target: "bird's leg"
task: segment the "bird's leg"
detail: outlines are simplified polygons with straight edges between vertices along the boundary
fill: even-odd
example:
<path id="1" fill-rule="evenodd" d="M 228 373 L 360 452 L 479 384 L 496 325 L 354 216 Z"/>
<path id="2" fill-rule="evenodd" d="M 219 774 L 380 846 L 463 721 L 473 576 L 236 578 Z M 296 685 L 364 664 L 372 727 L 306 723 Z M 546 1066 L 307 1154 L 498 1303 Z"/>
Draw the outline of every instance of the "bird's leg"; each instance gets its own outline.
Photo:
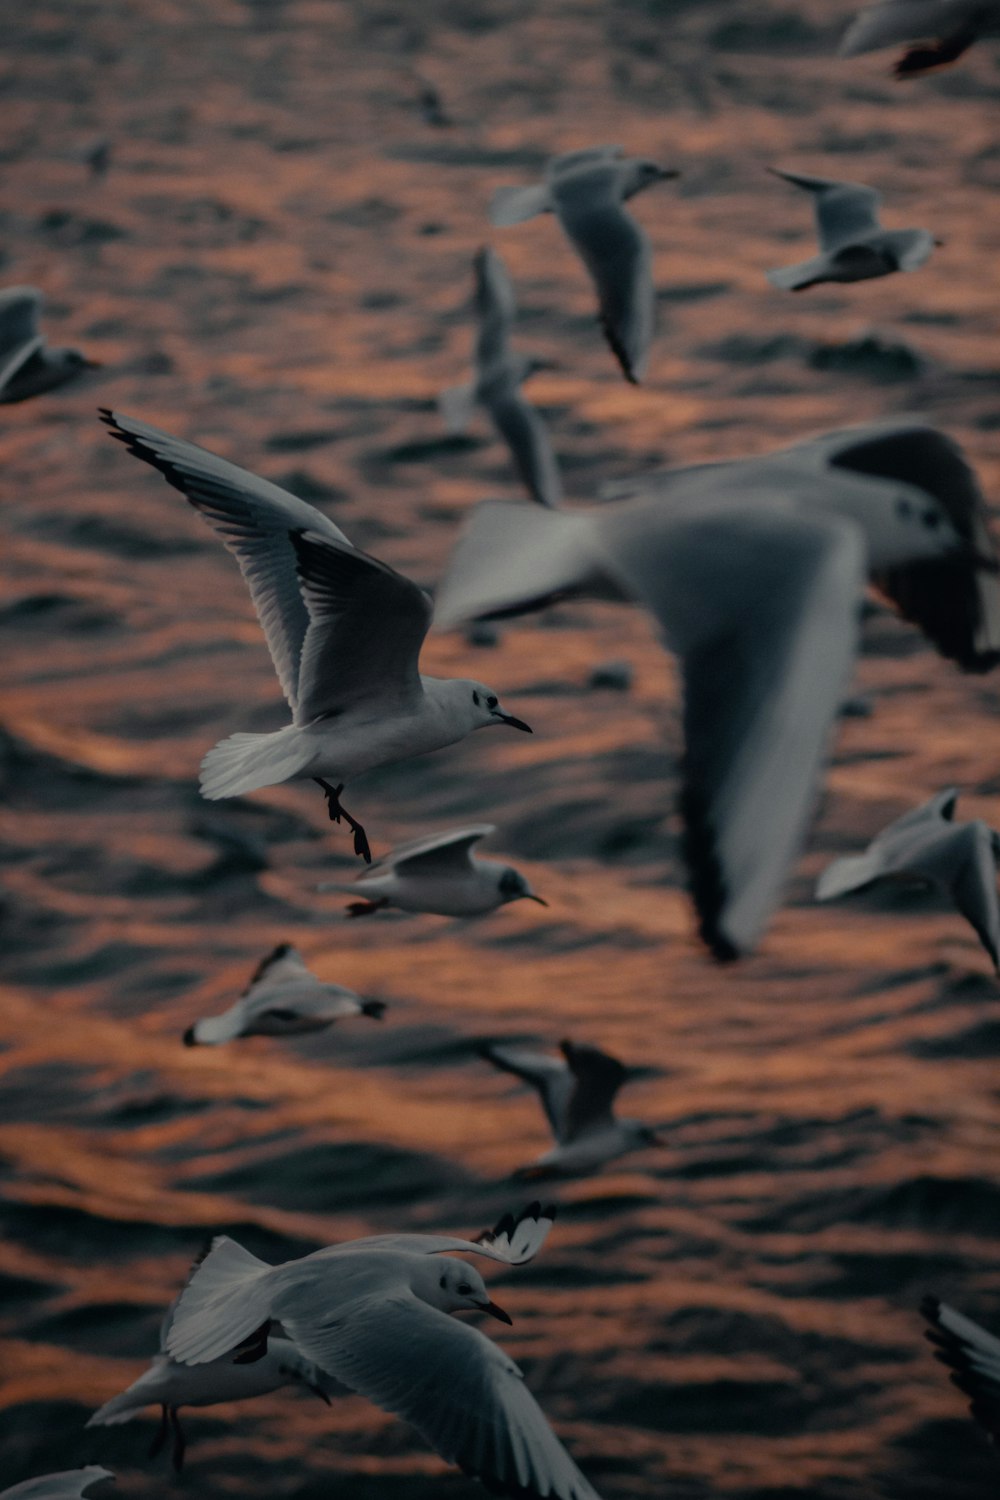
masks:
<path id="1" fill-rule="evenodd" d="M 148 1452 L 148 1458 L 155 1458 L 163 1446 L 168 1433 L 168 1408 L 167 1404 L 161 1404 L 161 1416 L 158 1428 Z"/>
<path id="2" fill-rule="evenodd" d="M 362 900 L 350 903 L 346 909 L 348 916 L 352 918 L 369 916 L 388 906 L 388 898 L 383 897 L 376 901 Z"/>
<path id="3" fill-rule="evenodd" d="M 327 800 L 330 819 L 338 823 L 343 819 L 351 829 L 354 835 L 354 852 L 370 864 L 372 860 L 370 846 L 363 826 L 344 809 L 339 798 L 345 784 L 342 783 L 335 788 L 327 781 L 319 777 L 313 778 L 323 790 Z"/>
<path id="4" fill-rule="evenodd" d="M 172 1454 L 172 1462 L 174 1470 L 179 1474 L 183 1468 L 185 1449 L 185 1440 L 179 1417 L 177 1406 L 171 1406 L 169 1410 L 170 1420 L 173 1431 L 174 1439 Z"/>

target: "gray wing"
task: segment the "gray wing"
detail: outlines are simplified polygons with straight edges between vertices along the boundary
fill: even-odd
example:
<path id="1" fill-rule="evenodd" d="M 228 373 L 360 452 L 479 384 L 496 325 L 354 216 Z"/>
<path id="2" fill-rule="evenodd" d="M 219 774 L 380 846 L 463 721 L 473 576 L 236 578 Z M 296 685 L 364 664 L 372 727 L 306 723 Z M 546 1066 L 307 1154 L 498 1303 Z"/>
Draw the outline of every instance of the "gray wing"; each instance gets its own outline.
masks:
<path id="1" fill-rule="evenodd" d="M 499 254 L 489 247 L 482 247 L 477 254 L 474 263 L 476 281 L 475 310 L 479 326 L 476 347 L 476 364 L 482 372 L 491 366 L 506 359 L 508 351 L 508 339 L 510 327 L 516 315 L 516 299 L 513 286 L 505 265 Z"/>
<path id="2" fill-rule="evenodd" d="M 431 619 L 431 600 L 416 584 L 352 545 L 312 532 L 291 534 L 301 590 L 309 616 L 309 627 L 302 646 L 297 695 L 296 722 L 305 724 L 321 715 L 335 715 L 367 702 L 402 705 L 418 702 L 423 692 L 418 669 L 419 653 Z"/>
<path id="3" fill-rule="evenodd" d="M 574 170 L 581 166 L 619 159 L 625 154 L 621 145 L 602 145 L 563 153 L 552 158 L 547 165 L 547 175 L 551 177 Z"/>
<path id="4" fill-rule="evenodd" d="M 43 300 L 41 292 L 34 288 L 26 286 L 17 286 L 0 291 L 0 359 L 36 338 L 38 332 L 37 323 Z"/>
<path id="5" fill-rule="evenodd" d="M 401 845 L 379 862 L 377 868 L 382 871 L 389 869 L 401 870 L 405 867 L 407 873 L 432 874 L 459 874 L 472 868 L 472 846 L 496 830 L 496 825 L 481 824 L 458 829 L 447 830 Z M 364 873 L 368 879 L 376 871 L 376 865 Z"/>
<path id="6" fill-rule="evenodd" d="M 292 945 L 287 942 L 283 942 L 270 951 L 258 964 L 240 998 L 248 998 L 261 984 L 271 985 L 292 979 L 299 980 L 306 978 L 315 980 L 316 976 L 309 969 L 299 951 Z"/>
<path id="7" fill-rule="evenodd" d="M 970 1413 L 996 1444 L 1000 1442 L 1000 1341 L 975 1322 L 933 1297 L 926 1297 L 920 1307 L 923 1315 L 931 1325 L 925 1335 L 935 1347 L 935 1357 L 952 1371 L 951 1380 L 970 1400 Z"/>
<path id="8" fill-rule="evenodd" d="M 996 968 L 1000 972 L 1000 904 L 997 892 L 997 871 L 992 830 L 983 822 L 977 821 L 946 828 L 913 865 L 914 869 L 948 889 L 957 909 L 973 927 Z"/>
<path id="9" fill-rule="evenodd" d="M 576 1088 L 575 1079 L 567 1063 L 550 1055 L 515 1046 L 487 1043 L 481 1049 L 482 1056 L 502 1070 L 514 1074 L 535 1089 L 538 1093 L 549 1124 L 557 1143 L 564 1144 L 572 1137 L 570 1122 L 573 1098 Z"/>
<path id="10" fill-rule="evenodd" d="M 567 1112 L 568 1138 L 573 1139 L 590 1130 L 613 1122 L 613 1103 L 616 1095 L 628 1076 L 628 1071 L 620 1061 L 596 1047 L 565 1040 L 559 1045 L 575 1081 Z"/>
<path id="11" fill-rule="evenodd" d="M 417 1234 L 382 1235 L 345 1243 L 344 1251 L 353 1251 L 361 1247 L 398 1250 L 427 1255 L 458 1252 L 471 1253 L 509 1265 L 521 1265 L 533 1259 L 547 1239 L 557 1212 L 553 1205 L 542 1206 L 537 1200 L 516 1214 L 506 1213 L 492 1229 L 483 1231 L 472 1241 L 458 1237 Z"/>
<path id="12" fill-rule="evenodd" d="M 236 558 L 249 589 L 284 694 L 294 713 L 298 708 L 298 683 L 303 645 L 309 625 L 309 616 L 298 581 L 295 552 L 290 532 L 307 530 L 350 549 L 351 544 L 335 524 L 306 502 L 275 485 L 203 449 L 138 420 L 102 408 L 102 419 L 130 452 L 159 470 L 207 520 Z"/>
<path id="13" fill-rule="evenodd" d="M 529 493 L 538 504 L 554 507 L 561 503 L 562 489 L 558 466 L 545 425 L 536 410 L 527 402 L 516 383 L 507 380 L 498 391 L 484 393 L 484 400 L 495 426 L 508 445 L 518 474 Z"/>
<path id="14" fill-rule="evenodd" d="M 598 203 L 587 202 L 583 177 L 580 173 L 580 197 L 569 203 L 561 192 L 557 198 L 557 212 L 565 230 L 590 273 L 598 295 L 599 313 L 604 334 L 628 381 L 638 383 L 644 376 L 653 332 L 655 312 L 651 244 L 644 230 L 616 197 L 608 195 Z"/>
<path id="15" fill-rule="evenodd" d="M 773 174 L 813 195 L 813 204 L 820 249 L 832 251 L 856 238 L 879 229 L 878 209 L 882 196 L 877 190 L 865 185 L 842 182 L 770 168 Z"/>
<path id="16" fill-rule="evenodd" d="M 103 1467 L 89 1465 L 83 1468 L 51 1474 L 26 1481 L 0 1492 L 0 1500 L 80 1500 L 89 1486 L 102 1479 L 113 1479 L 114 1475 Z"/>
<path id="17" fill-rule="evenodd" d="M 909 41 L 946 37 L 966 29 L 970 21 L 970 7 L 960 0 L 900 0 L 887 0 L 862 11 L 849 26 L 838 49 L 841 56 L 854 56 Z"/>
<path id="18" fill-rule="evenodd" d="M 956 788 L 949 788 L 898 818 L 881 830 L 861 854 L 843 857 L 831 863 L 821 874 L 815 892 L 817 901 L 827 901 L 861 889 L 884 877 L 920 872 L 913 860 L 939 832 L 950 827 L 958 795 Z"/>
<path id="19" fill-rule="evenodd" d="M 553 1497 L 557 1500 L 596 1500 L 596 1493 L 556 1438 L 513 1361 L 478 1330 L 433 1309 L 407 1293 L 392 1297 L 372 1297 L 359 1302 L 326 1325 L 293 1316 L 282 1306 L 282 1320 L 288 1334 L 305 1355 L 338 1380 L 411 1424 L 441 1457 L 483 1481 L 494 1492 L 519 1496 Z"/>

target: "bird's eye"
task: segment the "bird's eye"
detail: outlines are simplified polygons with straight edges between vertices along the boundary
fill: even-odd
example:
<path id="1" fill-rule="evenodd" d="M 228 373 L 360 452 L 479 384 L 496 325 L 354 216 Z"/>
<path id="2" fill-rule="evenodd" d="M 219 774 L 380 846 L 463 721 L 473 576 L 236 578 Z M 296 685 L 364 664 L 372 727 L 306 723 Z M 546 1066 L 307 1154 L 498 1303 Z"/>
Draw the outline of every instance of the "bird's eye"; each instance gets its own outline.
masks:
<path id="1" fill-rule="evenodd" d="M 937 528 L 940 523 L 940 517 L 938 513 L 932 510 L 929 510 L 923 513 L 922 518 L 924 525 L 931 530 Z"/>
<path id="2" fill-rule="evenodd" d="M 899 516 L 903 518 L 909 518 L 912 513 L 912 507 L 910 501 L 904 498 L 897 499 L 896 509 Z"/>
<path id="3" fill-rule="evenodd" d="M 472 694 L 474 704 L 478 706 L 480 703 L 480 697 L 477 691 L 474 690 L 473 695 Z"/>
<path id="4" fill-rule="evenodd" d="M 488 708 L 493 709 L 498 706 L 498 698 L 494 695 L 487 696 L 486 703 Z"/>
<path id="5" fill-rule="evenodd" d="M 462 1295 L 467 1295 L 471 1293 L 472 1289 L 469 1283 L 463 1282 L 459 1284 L 457 1291 Z"/>
<path id="6" fill-rule="evenodd" d="M 442 1290 L 446 1288 L 446 1276 L 447 1275 L 443 1274 L 440 1279 L 439 1284 Z"/>

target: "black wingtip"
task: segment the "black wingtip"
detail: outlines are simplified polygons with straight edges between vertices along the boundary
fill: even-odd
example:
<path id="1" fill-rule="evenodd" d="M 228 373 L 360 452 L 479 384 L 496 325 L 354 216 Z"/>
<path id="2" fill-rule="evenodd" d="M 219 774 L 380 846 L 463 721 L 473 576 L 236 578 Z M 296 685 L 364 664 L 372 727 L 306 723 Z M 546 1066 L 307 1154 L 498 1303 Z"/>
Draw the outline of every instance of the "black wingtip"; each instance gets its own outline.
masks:
<path id="1" fill-rule="evenodd" d="M 698 785 L 688 778 L 690 768 L 686 763 L 682 772 L 684 778 L 679 800 L 683 831 L 682 850 L 688 868 L 689 888 L 699 921 L 699 934 L 715 959 L 721 963 L 733 963 L 741 957 L 740 951 L 720 929 L 719 921 L 728 899 L 728 889 L 717 849 L 714 830 L 708 810 L 708 798 Z"/>
<path id="2" fill-rule="evenodd" d="M 185 1047 L 193 1047 L 198 1045 L 195 1030 L 195 1025 L 190 1025 L 183 1034 L 183 1043 Z"/>
<path id="3" fill-rule="evenodd" d="M 374 1019 L 381 1021 L 384 1017 L 387 1006 L 386 1002 L 378 1000 L 362 1000 L 361 1013 Z"/>

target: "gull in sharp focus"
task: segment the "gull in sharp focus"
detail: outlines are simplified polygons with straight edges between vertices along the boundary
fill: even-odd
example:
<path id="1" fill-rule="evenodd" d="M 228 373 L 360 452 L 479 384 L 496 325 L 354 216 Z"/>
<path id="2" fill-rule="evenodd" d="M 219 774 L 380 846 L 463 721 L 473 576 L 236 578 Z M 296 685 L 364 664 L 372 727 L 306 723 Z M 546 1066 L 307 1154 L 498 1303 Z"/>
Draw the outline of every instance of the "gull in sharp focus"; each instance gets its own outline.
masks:
<path id="1" fill-rule="evenodd" d="M 500 1043 L 484 1044 L 481 1055 L 500 1069 L 514 1074 L 537 1090 L 557 1145 L 514 1175 L 525 1180 L 589 1173 L 610 1160 L 644 1146 L 664 1144 L 654 1129 L 635 1119 L 615 1119 L 613 1107 L 616 1094 L 628 1078 L 628 1070 L 620 1061 L 597 1047 L 564 1040 L 560 1043 L 561 1059 L 526 1048 Z"/>
<path id="2" fill-rule="evenodd" d="M 935 1357 L 951 1369 L 951 1381 L 969 1398 L 971 1414 L 995 1444 L 1000 1444 L 1000 1341 L 975 1322 L 934 1297 L 928 1296 L 922 1301 L 921 1312 L 931 1325 L 925 1335 L 935 1346 Z"/>
<path id="3" fill-rule="evenodd" d="M 312 779 L 323 788 L 333 820 L 344 819 L 354 832 L 355 851 L 370 863 L 370 850 L 364 830 L 338 800 L 345 783 L 363 772 L 452 744 L 477 729 L 504 724 L 531 733 L 528 725 L 504 711 L 495 692 L 477 681 L 422 676 L 417 663 L 433 610 L 428 596 L 416 584 L 354 546 L 331 520 L 302 499 L 196 446 L 122 414 L 102 410 L 102 419 L 131 453 L 160 470 L 216 530 L 237 559 L 262 626 L 278 677 L 294 718 L 290 726 L 269 734 L 234 734 L 214 747 L 202 760 L 201 791 L 212 801 L 291 780 Z"/>
<path id="4" fill-rule="evenodd" d="M 893 72 L 900 78 L 918 75 L 958 59 L 979 37 L 1000 37 L 1000 0 L 884 0 L 863 10 L 850 25 L 840 44 L 840 55 L 849 57 L 904 43 L 912 43 L 895 62 Z"/>
<path id="5" fill-rule="evenodd" d="M 286 1338 L 270 1338 L 265 1355 L 251 1363 L 238 1363 L 227 1355 L 203 1365 L 192 1366 L 178 1363 L 166 1351 L 166 1338 L 177 1302 L 169 1308 L 160 1330 L 160 1350 L 143 1373 L 133 1383 L 105 1403 L 88 1419 L 87 1427 L 124 1425 L 150 1405 L 160 1406 L 161 1420 L 149 1451 L 150 1459 L 159 1453 L 168 1437 L 172 1435 L 172 1464 L 178 1474 L 183 1468 L 186 1442 L 179 1416 L 181 1406 L 203 1407 L 265 1395 L 288 1385 L 306 1386 L 328 1404 L 337 1386 Z"/>
<path id="6" fill-rule="evenodd" d="M 858 604 L 868 570 L 878 572 L 954 552 L 974 554 L 934 495 L 902 480 L 820 461 L 808 447 L 744 462 L 700 466 L 659 477 L 629 501 L 585 513 L 491 502 L 476 507 L 453 554 L 437 599 L 437 624 L 447 627 L 473 619 L 520 613 L 567 594 L 637 600 L 653 613 L 668 649 L 680 656 L 684 681 L 683 846 L 702 936 L 718 958 L 733 958 L 753 949 L 780 898 L 782 884 L 799 849 L 856 647 Z"/>
<path id="7" fill-rule="evenodd" d="M 476 859 L 472 850 L 477 842 L 495 831 L 495 825 L 477 825 L 470 827 L 446 830 L 406 843 L 372 865 L 356 881 L 322 883 L 317 889 L 354 895 L 360 898 L 346 908 L 351 917 L 367 916 L 390 906 L 407 911 L 458 917 L 482 915 L 521 898 L 547 905 L 515 868 L 497 861 Z"/>
<path id="8" fill-rule="evenodd" d="M 514 290 L 501 257 L 489 247 L 479 250 L 474 261 L 476 281 L 475 308 L 479 324 L 475 352 L 476 376 L 472 382 L 443 391 L 438 401 L 449 433 L 464 432 L 477 402 L 486 409 L 499 433 L 508 444 L 517 472 L 532 498 L 542 505 L 558 505 L 562 499 L 561 482 L 555 456 L 543 421 L 522 394 L 521 385 L 533 372 L 548 367 L 548 362 L 514 353 L 510 346 L 510 330 L 517 310 Z"/>
<path id="9" fill-rule="evenodd" d="M 775 175 L 812 195 L 820 253 L 807 261 L 766 272 L 768 282 L 780 289 L 798 291 L 826 282 L 845 283 L 881 277 L 897 271 L 912 271 L 925 264 L 936 242 L 929 231 L 922 229 L 887 230 L 880 225 L 877 212 L 882 196 L 872 187 L 768 168 Z"/>
<path id="10" fill-rule="evenodd" d="M 494 226 L 511 226 L 546 211 L 553 211 L 571 244 L 581 258 L 598 292 L 599 313 L 605 336 L 628 381 L 638 383 L 644 376 L 654 327 L 655 295 L 652 277 L 652 249 L 646 232 L 624 207 L 624 201 L 658 181 L 676 177 L 678 173 L 649 160 L 624 157 L 621 146 L 599 146 L 555 156 L 547 163 L 544 183 L 526 187 L 502 187 L 494 194 L 489 213 Z"/>
<path id="11" fill-rule="evenodd" d="M 114 1475 L 110 1471 L 95 1465 L 89 1465 L 83 1468 L 49 1474 L 24 1481 L 0 1492 L 0 1500 L 81 1500 L 90 1486 L 102 1479 L 113 1479 Z"/>
<path id="12" fill-rule="evenodd" d="M 508 1315 L 493 1302 L 478 1270 L 455 1257 L 455 1251 L 476 1254 L 508 1264 L 522 1264 L 537 1252 L 551 1227 L 552 1212 L 536 1204 L 516 1219 L 508 1217 L 478 1241 L 419 1234 L 384 1235 L 334 1246 L 279 1266 L 270 1267 L 232 1240 L 219 1237 L 181 1295 L 168 1338 L 169 1352 L 186 1363 L 200 1364 L 239 1348 L 247 1358 L 264 1349 L 272 1321 L 277 1321 L 300 1350 L 336 1380 L 408 1421 L 443 1458 L 482 1480 L 494 1492 L 568 1500 L 595 1500 L 595 1492 L 556 1438 L 513 1361 L 477 1329 L 448 1316 L 459 1311 L 479 1309 L 510 1323 Z"/>
<path id="13" fill-rule="evenodd" d="M 921 882 L 942 890 L 975 931 L 999 973 L 1000 969 L 1000 906 L 997 889 L 997 863 L 1000 856 L 1000 836 L 981 820 L 959 823 L 952 821 L 959 792 L 950 787 L 884 828 L 861 855 L 836 859 L 822 874 L 816 888 L 817 901 L 825 901 L 863 890 L 880 881 Z"/>
<path id="14" fill-rule="evenodd" d="M 219 1015 L 199 1020 L 184 1033 L 184 1045 L 215 1045 L 249 1035 L 287 1036 L 321 1030 L 343 1018 L 362 1014 L 380 1020 L 386 1008 L 382 1001 L 365 999 L 338 985 L 321 981 L 306 965 L 300 953 L 289 943 L 281 943 L 260 962 L 246 990 L 228 1010 Z"/>
<path id="15" fill-rule="evenodd" d="M 17 286 L 0 291 L 0 404 L 16 403 L 66 383 L 88 368 L 98 368 L 99 364 L 72 348 L 48 348 L 44 336 L 38 332 L 37 324 L 43 301 L 42 292 L 27 286 Z"/>

